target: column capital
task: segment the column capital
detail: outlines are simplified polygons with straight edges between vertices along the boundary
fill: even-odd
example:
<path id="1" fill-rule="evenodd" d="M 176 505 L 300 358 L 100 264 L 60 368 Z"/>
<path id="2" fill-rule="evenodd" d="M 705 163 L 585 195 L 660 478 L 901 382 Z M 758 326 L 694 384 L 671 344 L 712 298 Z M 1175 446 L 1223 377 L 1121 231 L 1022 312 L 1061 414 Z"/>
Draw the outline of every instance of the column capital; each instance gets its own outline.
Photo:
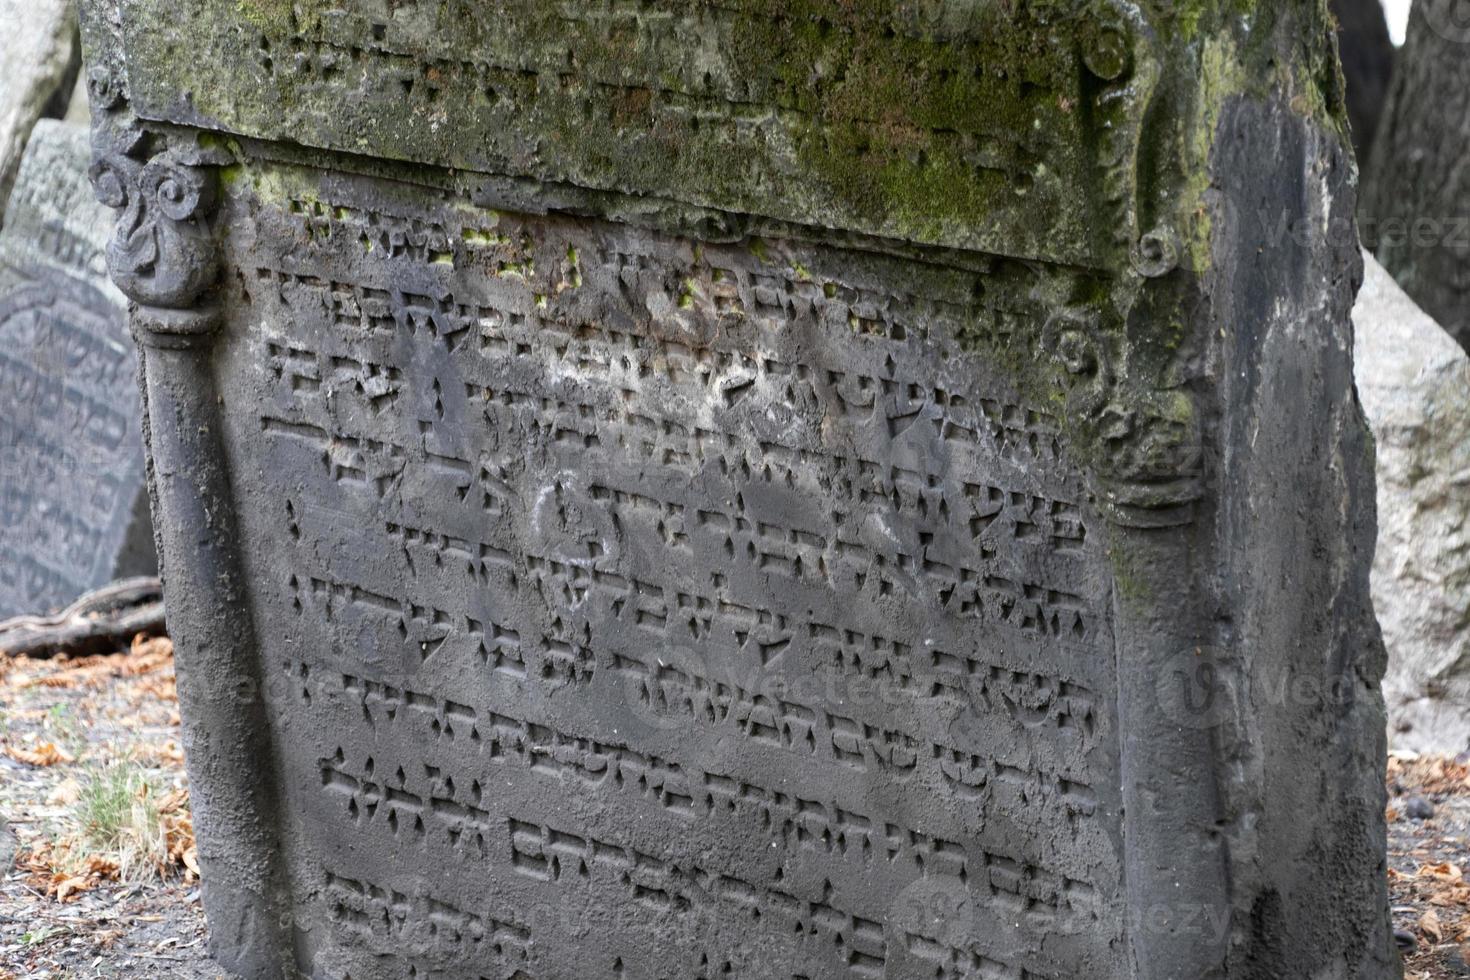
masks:
<path id="1" fill-rule="evenodd" d="M 121 212 L 106 251 L 109 273 L 121 291 L 140 308 L 168 311 L 192 310 L 219 278 L 220 252 L 213 221 L 218 204 L 218 158 L 191 145 L 172 146 L 163 135 L 143 129 L 131 115 L 122 83 L 92 76 L 88 86 L 98 95 L 92 134 L 93 161 L 88 175 L 100 202 Z M 153 317 L 170 328 L 162 332 L 177 334 L 180 318 L 171 315 Z"/>

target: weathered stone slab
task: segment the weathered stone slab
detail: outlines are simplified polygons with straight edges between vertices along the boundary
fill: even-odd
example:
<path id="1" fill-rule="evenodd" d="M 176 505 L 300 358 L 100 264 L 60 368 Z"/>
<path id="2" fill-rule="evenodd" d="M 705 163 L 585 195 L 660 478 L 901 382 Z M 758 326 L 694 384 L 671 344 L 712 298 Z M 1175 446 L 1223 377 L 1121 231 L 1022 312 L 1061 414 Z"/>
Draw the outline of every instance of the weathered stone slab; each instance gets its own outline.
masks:
<path id="1" fill-rule="evenodd" d="M 645 5 L 508 3 L 489 16 L 463 4 L 416 4 L 394 15 L 380 2 L 329 7 L 256 0 L 235 4 L 188 0 L 174 4 L 129 3 L 121 25 L 130 57 L 150 67 L 134 77 L 132 96 L 140 114 L 318 147 L 490 172 L 523 174 L 544 182 L 655 197 L 747 214 L 843 227 L 918 241 L 1097 264 L 1127 260 L 1128 215 L 1106 145 L 1075 152 L 1107 132 L 1121 141 L 1142 124 L 1120 83 L 1134 56 L 1124 9 L 1083 23 L 1074 4 L 1050 5 L 1008 14 L 1002 4 L 820 2 L 799 13 L 780 0 L 693 5 L 675 0 Z M 181 20 L 199 25 L 189 59 L 176 57 L 172 29 Z"/>
<path id="2" fill-rule="evenodd" d="M 1401 749 L 1457 754 L 1470 749 L 1470 617 L 1465 613 L 1470 602 L 1470 361 L 1463 349 L 1408 296 L 1376 261 L 1366 256 L 1367 275 L 1355 309 L 1358 387 L 1377 442 L 1380 534 L 1373 578 L 1375 604 L 1390 656 L 1385 684 L 1392 745 Z"/>
<path id="3" fill-rule="evenodd" d="M 44 120 L 36 127 L 21 168 L 0 242 L 0 503 L 0 555 L 0 617 L 53 610 L 116 577 L 154 573 L 156 567 L 145 489 L 138 389 L 123 300 L 107 277 L 103 249 L 112 224 L 110 213 L 98 204 L 88 182 L 89 146 L 87 131 Z"/>
<path id="4" fill-rule="evenodd" d="M 0 218 L 4 213 L 32 128 L 59 96 L 64 98 L 77 74 L 79 55 L 76 42 L 77 18 L 72 0 L 0 0 L 0 71 L 5 81 L 0 87 Z"/>
<path id="5" fill-rule="evenodd" d="M 167 591 L 216 955 L 247 977 L 1232 977 L 1393 976 L 1382 868 L 1383 651 L 1369 604 L 1372 454 L 1351 387 L 1352 186 L 1326 13 L 1313 4 L 1244 15 L 1235 3 L 1191 5 L 1188 15 L 1118 3 L 638 2 L 439 4 L 191 2 L 167 17 L 151 3 L 95 1 L 86 9 L 99 194 L 123 214 L 109 257 L 141 343 Z"/>

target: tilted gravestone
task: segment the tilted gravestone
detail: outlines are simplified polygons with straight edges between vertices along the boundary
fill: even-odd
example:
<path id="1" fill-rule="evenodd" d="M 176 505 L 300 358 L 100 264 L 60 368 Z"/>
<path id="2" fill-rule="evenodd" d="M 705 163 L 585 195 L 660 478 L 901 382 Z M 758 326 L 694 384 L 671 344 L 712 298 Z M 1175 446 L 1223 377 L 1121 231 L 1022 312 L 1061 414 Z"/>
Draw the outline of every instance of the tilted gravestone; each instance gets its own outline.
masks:
<path id="1" fill-rule="evenodd" d="M 111 269 L 130 298 L 145 371 L 155 495 L 215 955 L 246 977 L 380 978 L 801 978 L 1392 977 L 1384 881 L 1382 651 L 1367 592 L 1373 529 L 1372 452 L 1352 391 L 1353 191 L 1330 22 L 1320 4 L 783 0 L 450 3 L 188 0 L 166 5 L 94 0 L 85 11 L 99 196 L 123 211 Z"/>
<path id="2" fill-rule="evenodd" d="M 0 557 L 0 618 L 52 610 L 115 578 L 155 573 L 156 563 L 148 514 L 135 361 L 127 329 L 123 299 L 108 280 L 103 250 L 113 225 L 112 214 L 97 202 L 87 179 L 90 151 L 87 131 L 44 120 L 36 127 L 22 162 L 0 241 Z"/>

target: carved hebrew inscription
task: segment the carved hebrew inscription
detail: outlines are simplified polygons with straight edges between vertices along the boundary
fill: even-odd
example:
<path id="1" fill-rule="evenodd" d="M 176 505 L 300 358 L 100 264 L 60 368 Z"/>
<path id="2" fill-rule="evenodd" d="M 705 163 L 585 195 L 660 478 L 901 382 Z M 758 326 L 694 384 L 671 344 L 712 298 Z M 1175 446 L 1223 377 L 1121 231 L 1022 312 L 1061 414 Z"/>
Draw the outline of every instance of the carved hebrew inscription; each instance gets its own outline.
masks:
<path id="1" fill-rule="evenodd" d="M 134 4 L 124 22 L 138 112 L 145 118 L 217 126 L 248 135 L 391 159 L 404 159 L 599 191 L 613 191 L 907 239 L 1101 267 L 1119 267 L 1139 236 L 1131 221 L 1131 147 L 1152 86 L 1133 77 L 1135 20 L 1125 6 L 1072 0 L 1037 7 L 958 0 L 890 4 L 820 1 L 800 10 L 779 2 L 637 0 L 576 4 L 523 0 L 489 5 L 453 0 L 352 0 L 335 4 L 189 0 L 173 10 Z M 172 57 L 168 27 L 176 18 L 201 25 L 192 58 Z"/>
<path id="2" fill-rule="evenodd" d="M 29 141 L 0 236 L 0 557 L 0 618 L 55 610 L 117 576 L 151 574 L 157 570 L 148 525 L 135 364 L 121 298 L 107 285 L 102 250 L 111 216 L 95 200 L 85 178 L 90 151 L 85 133 L 51 121 L 41 124 Z"/>
<path id="3" fill-rule="evenodd" d="M 449 196 L 435 206 L 386 204 L 374 185 L 273 168 L 228 205 L 230 319 L 223 368 L 244 381 L 225 402 L 233 451 L 259 469 L 269 489 L 242 502 L 274 717 L 288 742 L 286 793 L 306 817 L 294 885 L 322 917 L 344 974 L 395 957 L 405 975 L 657 976 L 649 942 L 678 935 L 684 976 L 1045 977 L 1107 975 L 1119 935 L 1114 660 L 1100 537 L 1055 408 L 1011 387 L 1002 360 L 1025 350 L 1076 272 L 995 259 L 967 269 L 788 239 L 713 243 L 594 220 L 498 213 Z"/>
<path id="4" fill-rule="evenodd" d="M 132 350 L 119 321 L 121 312 L 98 291 L 57 273 L 42 281 L 19 282 L 0 278 L 0 473 L 0 549 L 6 557 L 0 564 L 0 615 L 40 612 L 58 607 L 111 578 L 142 488 L 142 462 Z"/>
<path id="5" fill-rule="evenodd" d="M 1354 198 L 1326 5 L 1089 0 L 83 0 L 96 195 L 119 213 L 105 256 L 140 350 L 153 492 L 170 580 L 214 955 L 242 975 L 404 980 L 1062 980 L 1395 972 L 1381 864 L 1379 647 L 1355 556 L 1371 551 L 1371 470 L 1343 338 L 1357 257 L 1333 237 L 1266 235 L 1258 204 L 1318 230 L 1349 220 Z M 1333 691 L 1351 678 L 1349 704 L 1256 704 L 1251 679 L 1279 666 Z M 108 432 L 105 415 L 26 382 L 77 433 Z"/>

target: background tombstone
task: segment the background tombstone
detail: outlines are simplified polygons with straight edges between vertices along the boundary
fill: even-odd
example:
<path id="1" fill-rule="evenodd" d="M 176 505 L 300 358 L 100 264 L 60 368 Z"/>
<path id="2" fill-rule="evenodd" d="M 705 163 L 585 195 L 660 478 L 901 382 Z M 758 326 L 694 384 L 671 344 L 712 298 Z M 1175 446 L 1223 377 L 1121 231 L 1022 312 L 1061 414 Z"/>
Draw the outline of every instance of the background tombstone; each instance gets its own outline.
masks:
<path id="1" fill-rule="evenodd" d="M 1465 487 L 1470 468 L 1470 356 L 1413 302 L 1371 257 L 1355 311 L 1358 386 L 1378 447 L 1380 532 L 1373 576 L 1375 602 L 1390 657 L 1385 683 L 1391 741 L 1395 748 L 1455 755 L 1470 750 L 1470 625 L 1465 613 L 1470 587 L 1470 494 Z"/>
<path id="2" fill-rule="evenodd" d="M 20 170 L 0 242 L 0 506 L 0 618 L 61 608 L 79 595 L 116 578 L 157 572 L 144 481 L 138 390 L 122 298 L 107 278 L 103 249 L 111 224 L 109 212 L 97 203 L 87 179 L 89 144 L 87 131 L 44 120 L 35 129 Z"/>
<path id="3" fill-rule="evenodd" d="M 1331 8 L 1339 23 L 1338 43 L 1347 90 L 1347 105 L 1360 172 L 1365 173 L 1394 69 L 1395 52 L 1381 0 L 1332 0 Z"/>
<path id="4" fill-rule="evenodd" d="M 1364 239 L 1406 294 L 1470 352 L 1470 19 L 1461 0 L 1414 0 L 1405 43 L 1397 55 L 1396 66 L 1376 138 L 1363 199 Z"/>
<path id="5" fill-rule="evenodd" d="M 130 299 L 144 365 L 155 492 L 214 952 L 243 975 L 522 977 L 1393 977 L 1384 880 L 1382 646 L 1369 604 L 1373 455 L 1353 391 L 1349 311 L 1358 263 L 1345 119 L 1325 5 L 1058 3 L 539 4 L 319 7 L 189 0 L 163 7 L 96 0 L 84 12 L 99 195 L 122 212 L 110 268 Z"/>
<path id="6" fill-rule="evenodd" d="M 0 23 L 5 29 L 0 35 L 0 74 L 5 80 L 0 89 L 0 217 L 4 216 L 6 205 L 33 127 L 44 115 L 59 115 L 68 107 L 65 100 L 78 73 L 81 55 L 77 41 L 77 19 L 73 0 L 0 0 Z"/>

